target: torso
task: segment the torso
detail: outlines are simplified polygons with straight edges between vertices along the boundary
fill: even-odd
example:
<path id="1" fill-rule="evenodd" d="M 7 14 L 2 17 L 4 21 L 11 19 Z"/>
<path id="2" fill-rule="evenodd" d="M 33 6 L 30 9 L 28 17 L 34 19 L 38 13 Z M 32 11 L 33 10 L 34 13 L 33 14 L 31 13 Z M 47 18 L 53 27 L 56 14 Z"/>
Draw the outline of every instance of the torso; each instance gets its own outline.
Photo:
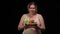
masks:
<path id="1" fill-rule="evenodd" d="M 30 18 L 30 20 L 34 20 L 37 23 L 37 25 L 40 25 L 40 22 L 38 17 L 39 17 L 39 14 L 37 14 L 32 17 L 29 17 L 27 14 L 25 14 L 25 18 L 24 18 L 24 21 L 26 18 Z M 29 31 L 30 32 L 30 30 L 35 32 L 34 33 L 38 33 L 38 34 L 41 34 L 41 31 L 40 28 L 36 26 L 37 29 L 34 28 L 34 29 L 31 29 L 31 28 L 24 28 L 24 33 L 26 31 L 28 32 Z M 33 28 L 34 26 L 30 26 L 31 27 Z M 29 26 L 26 26 L 29 27 Z M 35 29 L 35 30 L 34 30 Z"/>
<path id="2" fill-rule="evenodd" d="M 34 23 L 35 21 L 37 25 L 40 25 L 40 22 L 38 16 L 40 14 L 33 15 L 35 16 L 29 17 L 26 13 L 25 16 L 24 21 L 26 18 L 30 18 L 30 20 L 34 20 Z M 32 26 L 30 26 L 30 27 L 34 27 Z M 25 22 L 24 23 L 25 25 Z M 28 27 L 29 27 L 29 26 L 28 26 Z"/>

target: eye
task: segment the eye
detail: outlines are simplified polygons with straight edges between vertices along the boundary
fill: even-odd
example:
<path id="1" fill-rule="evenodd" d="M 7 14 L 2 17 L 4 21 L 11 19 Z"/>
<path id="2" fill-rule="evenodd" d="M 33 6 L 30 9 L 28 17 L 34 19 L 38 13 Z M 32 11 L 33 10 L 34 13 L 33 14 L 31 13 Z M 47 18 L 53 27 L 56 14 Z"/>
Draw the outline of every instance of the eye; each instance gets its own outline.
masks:
<path id="1" fill-rule="evenodd" d="M 30 9 L 36 9 L 32 7 L 31 7 Z"/>
<path id="2" fill-rule="evenodd" d="M 31 9 L 36 9 L 34 7 Z"/>

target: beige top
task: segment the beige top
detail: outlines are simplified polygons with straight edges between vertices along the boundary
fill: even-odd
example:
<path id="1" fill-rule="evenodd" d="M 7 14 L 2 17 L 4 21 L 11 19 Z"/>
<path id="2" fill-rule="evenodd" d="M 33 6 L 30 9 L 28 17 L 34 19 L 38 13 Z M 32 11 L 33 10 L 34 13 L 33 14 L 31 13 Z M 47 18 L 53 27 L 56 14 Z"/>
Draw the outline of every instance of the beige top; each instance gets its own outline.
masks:
<path id="1" fill-rule="evenodd" d="M 28 25 L 26 25 L 26 23 L 24 23 L 25 19 L 28 17 L 28 18 L 30 18 L 30 20 L 34 19 L 35 22 L 33 24 L 35 24 L 36 21 L 38 27 L 42 29 L 45 29 L 44 21 L 42 15 L 39 14 L 37 14 L 31 17 L 29 17 L 27 14 L 24 14 L 21 19 L 18 28 L 22 27 L 21 28 L 27 27 L 28 26 L 29 27 L 30 25 L 28 26 Z M 30 22 L 26 22 L 31 24 Z M 41 24 L 41 27 L 40 27 Z M 25 25 L 26 25 L 26 26 Z M 32 25 L 33 26 L 33 25 Z"/>

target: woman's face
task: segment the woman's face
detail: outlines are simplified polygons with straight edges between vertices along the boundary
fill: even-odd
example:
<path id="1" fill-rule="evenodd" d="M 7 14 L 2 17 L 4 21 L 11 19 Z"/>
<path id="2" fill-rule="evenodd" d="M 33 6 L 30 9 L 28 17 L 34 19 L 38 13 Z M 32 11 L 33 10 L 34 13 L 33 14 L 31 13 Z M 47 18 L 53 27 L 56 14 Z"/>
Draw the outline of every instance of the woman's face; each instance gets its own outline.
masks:
<path id="1" fill-rule="evenodd" d="M 30 5 L 30 7 L 28 9 L 29 13 L 35 13 L 36 11 L 35 5 Z"/>

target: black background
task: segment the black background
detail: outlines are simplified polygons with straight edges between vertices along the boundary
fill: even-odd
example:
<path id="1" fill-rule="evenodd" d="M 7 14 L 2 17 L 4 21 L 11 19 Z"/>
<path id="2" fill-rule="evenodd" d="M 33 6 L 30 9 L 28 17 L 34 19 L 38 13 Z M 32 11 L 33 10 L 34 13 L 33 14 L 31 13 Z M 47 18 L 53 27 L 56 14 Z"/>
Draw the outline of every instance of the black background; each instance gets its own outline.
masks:
<path id="1" fill-rule="evenodd" d="M 54 7 L 55 5 L 55 0 L 54 2 L 50 0 L 49 1 L 47 0 L 42 1 L 44 0 L 15 0 L 17 1 L 12 1 L 8 4 L 10 5 L 8 11 L 9 11 L 8 14 L 8 25 L 10 26 L 9 30 L 11 34 L 21 34 L 23 30 L 19 31 L 18 32 L 17 27 L 19 23 L 20 19 L 23 14 L 28 13 L 27 8 L 27 4 L 32 1 L 36 2 L 38 6 L 38 12 L 40 15 L 41 13 L 44 19 L 46 28 L 45 32 L 42 33 L 45 34 L 53 34 L 58 30 L 55 30 L 59 27 L 56 27 L 56 22 L 55 24 L 56 20 L 56 8 Z"/>

